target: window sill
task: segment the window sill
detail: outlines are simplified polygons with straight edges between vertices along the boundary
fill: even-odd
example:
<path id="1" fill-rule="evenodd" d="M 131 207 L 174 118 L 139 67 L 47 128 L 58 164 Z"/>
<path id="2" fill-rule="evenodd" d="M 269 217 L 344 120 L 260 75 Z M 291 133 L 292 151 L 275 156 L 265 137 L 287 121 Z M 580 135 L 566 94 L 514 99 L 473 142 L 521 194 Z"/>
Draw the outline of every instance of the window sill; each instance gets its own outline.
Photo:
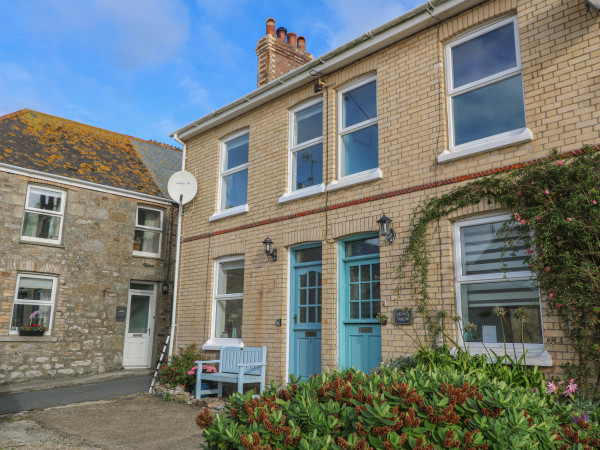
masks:
<path id="1" fill-rule="evenodd" d="M 60 242 L 46 241 L 30 240 L 21 238 L 19 241 L 20 244 L 28 244 L 41 246 L 45 246 L 55 248 L 60 248 L 64 249 L 65 248 L 64 244 Z"/>
<path id="2" fill-rule="evenodd" d="M 533 140 L 533 135 L 530 129 L 526 128 L 522 128 L 513 132 L 506 133 L 496 136 L 476 141 L 472 143 L 465 144 L 458 146 L 451 150 L 444 150 L 437 158 L 439 163 L 455 160 L 470 156 L 481 152 L 493 150 L 530 141 Z"/>
<path id="3" fill-rule="evenodd" d="M 285 193 L 279 198 L 278 202 L 283 203 L 303 198 L 308 197 L 322 193 L 325 191 L 325 186 L 322 182 L 321 184 L 312 186 L 294 191 L 290 193 Z"/>
<path id="4" fill-rule="evenodd" d="M 209 217 L 209 222 L 218 220 L 226 218 L 232 216 L 248 212 L 249 208 L 247 204 L 242 205 L 224 210 L 216 213 Z"/>
<path id="5" fill-rule="evenodd" d="M 530 345 L 525 346 L 526 353 L 525 362 L 527 366 L 551 367 L 553 364 L 552 357 L 545 349 L 543 345 Z M 487 355 L 489 360 L 493 353 L 499 356 L 504 356 L 504 344 L 491 344 L 483 345 L 479 343 L 468 343 L 465 349 L 472 355 Z M 515 363 L 523 354 L 523 349 L 521 344 L 506 344 L 506 353 Z M 455 353 L 455 349 L 452 349 L 452 353 Z"/>
<path id="6" fill-rule="evenodd" d="M 141 258 L 156 259 L 160 260 L 161 258 L 162 257 L 158 254 L 153 254 L 141 252 L 133 251 L 132 256 L 135 257 Z"/>
<path id="7" fill-rule="evenodd" d="M 230 338 L 211 338 L 202 345 L 202 350 L 215 350 L 220 351 L 222 347 L 244 347 L 244 343 L 243 343 L 242 339 Z"/>
<path id="8" fill-rule="evenodd" d="M 344 177 L 333 181 L 328 184 L 327 189 L 328 191 L 332 191 L 345 188 L 351 186 L 368 182 L 384 178 L 381 169 L 375 168 Z"/>
<path id="9" fill-rule="evenodd" d="M 58 342 L 58 338 L 55 336 L 28 336 L 10 335 L 8 336 L 0 336 L 0 342 Z"/>

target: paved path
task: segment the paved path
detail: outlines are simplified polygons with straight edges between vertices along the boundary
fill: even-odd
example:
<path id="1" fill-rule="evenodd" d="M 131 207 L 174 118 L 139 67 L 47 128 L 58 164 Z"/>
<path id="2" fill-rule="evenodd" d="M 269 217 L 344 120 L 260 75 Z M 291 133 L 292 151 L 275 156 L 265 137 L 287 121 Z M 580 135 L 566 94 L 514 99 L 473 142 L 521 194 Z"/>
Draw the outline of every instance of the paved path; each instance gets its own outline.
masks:
<path id="1" fill-rule="evenodd" d="M 93 383 L 28 392 L 0 396 L 0 415 L 64 405 L 69 405 L 75 403 L 101 400 L 113 398 L 129 394 L 148 392 L 152 376 L 138 376 L 111 380 Z"/>
<path id="2" fill-rule="evenodd" d="M 25 450 L 76 449 L 80 450 L 115 449 L 158 449 L 176 450 L 198 449 L 203 442 L 200 430 L 195 423 L 195 419 L 201 408 L 176 402 L 165 402 L 161 397 L 144 394 L 135 394 L 108 400 L 76 404 L 10 415 L 0 416 L 0 448 L 4 450 Z"/>

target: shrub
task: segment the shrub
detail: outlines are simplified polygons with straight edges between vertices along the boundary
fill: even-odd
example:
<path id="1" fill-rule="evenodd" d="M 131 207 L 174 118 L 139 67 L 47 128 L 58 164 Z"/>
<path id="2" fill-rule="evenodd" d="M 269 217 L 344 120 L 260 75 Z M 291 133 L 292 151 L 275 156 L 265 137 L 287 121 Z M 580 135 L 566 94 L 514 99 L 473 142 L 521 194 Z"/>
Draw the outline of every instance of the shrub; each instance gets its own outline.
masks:
<path id="1" fill-rule="evenodd" d="M 298 384 L 292 383 L 279 390 L 274 383 L 259 397 L 237 394 L 230 397 L 230 416 L 213 415 L 206 409 L 196 418 L 209 448 L 299 449 L 331 449 L 406 448 L 416 449 L 451 448 L 485 449 L 490 448 L 582 448 L 600 448 L 600 428 L 598 422 L 574 410 L 571 402 L 558 402 L 546 392 L 520 386 L 517 378 L 508 377 L 506 371 L 490 379 L 490 367 L 478 360 L 480 367 L 464 371 L 451 364 L 433 364 L 424 357 L 445 358 L 445 351 L 417 357 L 415 367 L 408 367 L 403 373 L 385 366 L 369 376 L 353 369 L 319 375 Z"/>
<path id="2" fill-rule="evenodd" d="M 169 387 L 173 388 L 177 386 L 184 386 L 187 390 L 191 391 L 195 384 L 195 375 L 188 374 L 195 365 L 194 361 L 207 359 L 203 354 L 199 352 L 195 344 L 180 347 L 178 355 L 172 356 L 170 363 L 162 365 L 159 369 L 158 376 L 158 382 Z"/>

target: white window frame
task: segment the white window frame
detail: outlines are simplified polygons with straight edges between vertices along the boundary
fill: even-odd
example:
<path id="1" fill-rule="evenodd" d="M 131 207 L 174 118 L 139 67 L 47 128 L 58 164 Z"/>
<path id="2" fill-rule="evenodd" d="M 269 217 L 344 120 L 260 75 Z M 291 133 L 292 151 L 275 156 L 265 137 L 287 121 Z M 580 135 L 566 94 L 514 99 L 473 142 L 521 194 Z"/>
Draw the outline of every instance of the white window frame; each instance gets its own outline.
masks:
<path id="1" fill-rule="evenodd" d="M 62 241 L 62 234 L 64 222 L 64 215 L 66 200 L 66 191 L 63 190 L 36 185 L 28 185 L 25 202 L 22 226 L 21 227 L 21 240 L 24 241 L 49 243 L 59 245 Z M 23 229 L 27 212 L 40 215 L 48 215 L 58 217 L 60 217 L 60 221 L 58 239 L 50 239 L 27 236 L 23 235 Z M 28 207 L 30 197 L 32 190 L 39 193 L 44 191 L 60 195 L 61 201 L 61 206 L 60 211 L 52 211 L 30 207 Z"/>
<path id="2" fill-rule="evenodd" d="M 247 128 L 230 135 L 221 141 L 220 146 L 219 180 L 218 187 L 217 212 L 210 217 L 209 221 L 216 220 L 235 215 L 247 212 L 248 210 L 248 203 L 230 208 L 224 208 L 222 203 L 223 199 L 222 195 L 225 188 L 224 180 L 226 176 L 246 170 L 248 170 L 249 162 L 237 166 L 227 170 L 225 170 L 225 162 L 226 158 L 227 144 L 231 141 L 247 134 L 249 139 L 249 129 Z M 248 150 L 248 162 L 250 158 L 250 153 Z M 246 188 L 248 191 L 248 183 Z"/>
<path id="3" fill-rule="evenodd" d="M 438 161 L 443 162 L 460 158 L 484 151 L 500 148 L 533 140 L 533 133 L 526 127 L 516 129 L 458 145 L 454 145 L 455 140 L 452 99 L 459 95 L 503 80 L 522 73 L 520 45 L 518 25 L 516 16 L 512 16 L 485 25 L 458 37 L 445 45 L 446 77 L 447 98 L 446 103 L 448 122 L 449 149 L 438 156 Z M 513 22 L 515 52 L 516 56 L 516 66 L 456 88 L 454 88 L 452 50 L 455 47 L 503 26 Z M 524 97 L 522 103 L 525 107 Z"/>
<path id="4" fill-rule="evenodd" d="M 381 172 L 379 167 L 367 169 L 350 175 L 343 175 L 343 168 L 345 164 L 344 158 L 343 137 L 348 134 L 369 127 L 378 123 L 378 106 L 377 87 L 376 88 L 376 98 L 375 98 L 377 114 L 375 118 L 369 119 L 345 128 L 342 126 L 343 122 L 343 95 L 348 92 L 374 81 L 375 81 L 377 86 L 377 74 L 371 74 L 360 78 L 345 86 L 338 91 L 337 103 L 338 107 L 338 171 L 337 169 L 338 179 L 328 185 L 327 190 L 333 190 L 338 189 L 352 185 L 369 181 L 381 178 Z M 378 142 L 378 166 L 379 164 L 379 140 Z"/>
<path id="5" fill-rule="evenodd" d="M 321 134 L 319 137 L 294 145 L 295 127 L 295 118 L 296 114 L 306 109 L 321 103 L 322 114 L 324 118 L 325 112 L 323 109 L 323 100 L 321 96 L 303 103 L 291 109 L 289 113 L 289 120 L 288 159 L 288 176 L 287 191 L 278 199 L 280 203 L 319 194 L 325 191 L 325 186 L 323 182 L 305 188 L 295 189 L 294 176 L 294 160 L 295 154 L 299 151 L 313 146 L 318 144 L 322 144 L 322 155 L 324 154 L 323 141 L 323 129 L 321 129 Z"/>
<path id="6" fill-rule="evenodd" d="M 239 262 L 245 263 L 245 259 L 244 255 L 232 255 L 215 260 L 214 267 L 213 290 L 213 297 L 211 317 L 211 328 L 209 340 L 202 345 L 202 350 L 220 350 L 222 346 L 226 346 L 243 347 L 244 345 L 242 338 L 224 338 L 216 336 L 216 321 L 217 305 L 218 301 L 238 300 L 242 300 L 242 306 L 244 297 L 243 293 L 225 294 L 218 294 L 218 285 L 219 281 L 220 265 L 224 263 Z M 245 264 L 244 265 L 244 280 L 246 279 L 245 274 Z"/>
<path id="7" fill-rule="evenodd" d="M 155 232 L 159 232 L 159 241 L 158 252 L 156 253 L 140 251 L 133 250 L 133 255 L 137 256 L 150 257 L 156 258 L 160 257 L 162 251 L 163 231 L 163 209 L 155 208 L 144 205 L 138 205 L 136 210 L 136 214 L 134 236 L 135 240 L 135 230 L 150 231 Z M 139 223 L 139 210 L 141 209 L 156 211 L 160 213 L 160 227 L 153 227 L 141 225 Z"/>
<path id="8" fill-rule="evenodd" d="M 494 356 L 488 351 L 491 350 L 499 356 L 504 355 L 504 343 L 493 343 L 465 342 L 460 331 L 464 329 L 462 310 L 461 285 L 466 284 L 487 283 L 492 282 L 530 280 L 534 278 L 529 270 L 516 272 L 474 275 L 462 275 L 462 253 L 460 237 L 461 228 L 470 226 L 511 220 L 510 214 L 494 214 L 454 222 L 453 227 L 455 278 L 456 310 L 460 317 L 457 343 L 464 348 L 468 348 L 471 354 L 485 354 L 489 356 Z M 552 366 L 551 356 L 545 351 L 544 343 L 543 317 L 540 298 L 539 304 L 540 314 L 542 343 L 538 344 L 530 343 L 524 343 L 526 353 L 526 365 Z M 519 342 L 512 343 L 506 342 L 506 349 L 508 356 L 512 359 L 519 359 L 523 353 L 523 344 Z"/>
<path id="9" fill-rule="evenodd" d="M 55 301 L 57 290 L 57 276 L 44 275 L 36 273 L 27 273 L 18 273 L 17 276 L 9 326 L 9 335 L 18 335 L 18 330 L 13 330 L 11 329 L 13 321 L 14 312 L 14 308 L 16 304 L 33 305 L 39 305 L 50 306 L 51 309 L 49 322 L 47 325 L 47 329 L 44 334 L 44 336 L 51 335 L 55 308 Z M 52 280 L 52 288 L 51 297 L 49 302 L 40 302 L 40 300 L 32 299 L 18 299 L 18 294 L 21 277 L 44 279 L 43 280 Z"/>

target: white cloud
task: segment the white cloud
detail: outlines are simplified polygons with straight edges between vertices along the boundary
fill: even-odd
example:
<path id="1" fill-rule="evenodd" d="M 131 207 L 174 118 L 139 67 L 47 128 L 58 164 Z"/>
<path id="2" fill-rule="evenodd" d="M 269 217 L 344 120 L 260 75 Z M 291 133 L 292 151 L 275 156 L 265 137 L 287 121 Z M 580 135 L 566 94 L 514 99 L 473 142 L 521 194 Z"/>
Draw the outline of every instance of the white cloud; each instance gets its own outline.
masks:
<path id="1" fill-rule="evenodd" d="M 184 77 L 179 84 L 180 87 L 187 91 L 187 98 L 189 102 L 195 105 L 203 105 L 206 109 L 206 105 L 209 100 L 209 94 L 207 90 L 201 87 L 200 83 L 194 80 L 190 77 Z"/>

